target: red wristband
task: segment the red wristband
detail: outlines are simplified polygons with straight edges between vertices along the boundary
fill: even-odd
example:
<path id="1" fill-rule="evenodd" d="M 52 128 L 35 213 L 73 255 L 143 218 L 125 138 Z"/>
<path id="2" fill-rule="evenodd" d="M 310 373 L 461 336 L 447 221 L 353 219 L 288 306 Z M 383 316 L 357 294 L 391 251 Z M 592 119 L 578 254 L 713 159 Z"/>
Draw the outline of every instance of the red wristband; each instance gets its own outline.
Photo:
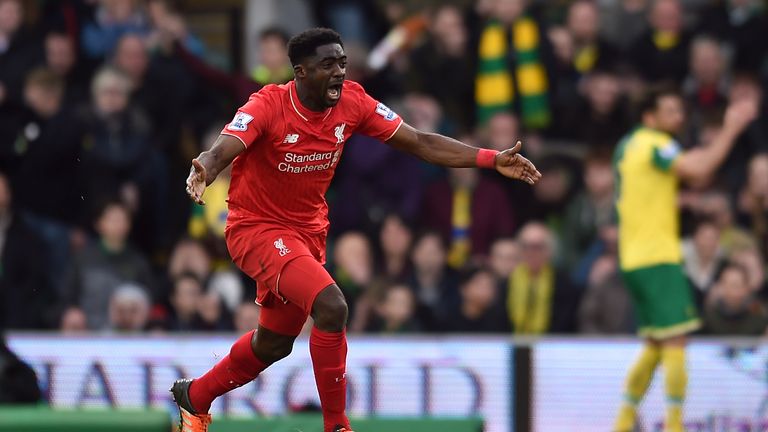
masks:
<path id="1" fill-rule="evenodd" d="M 487 149 L 479 149 L 476 158 L 476 163 L 477 167 L 484 168 L 495 168 L 495 157 L 499 152 L 495 150 Z"/>

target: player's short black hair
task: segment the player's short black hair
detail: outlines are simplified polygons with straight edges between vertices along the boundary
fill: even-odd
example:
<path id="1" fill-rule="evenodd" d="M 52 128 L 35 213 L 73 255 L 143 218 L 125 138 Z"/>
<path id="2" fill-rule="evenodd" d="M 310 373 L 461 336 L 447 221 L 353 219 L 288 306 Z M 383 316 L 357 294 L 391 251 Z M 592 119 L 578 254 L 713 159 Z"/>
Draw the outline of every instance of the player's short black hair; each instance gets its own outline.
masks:
<path id="1" fill-rule="evenodd" d="M 290 39 L 288 43 L 288 55 L 293 66 L 295 66 L 301 63 L 307 57 L 314 55 L 318 47 L 323 45 L 336 43 L 343 47 L 343 43 L 339 34 L 331 28 L 313 28 L 304 31 Z"/>
<path id="2" fill-rule="evenodd" d="M 670 83 L 664 83 L 652 87 L 646 91 L 644 95 L 640 99 L 637 104 L 636 111 L 640 119 L 646 113 L 650 111 L 654 111 L 658 108 L 658 104 L 661 99 L 668 96 L 682 97 L 681 93 L 678 87 Z"/>

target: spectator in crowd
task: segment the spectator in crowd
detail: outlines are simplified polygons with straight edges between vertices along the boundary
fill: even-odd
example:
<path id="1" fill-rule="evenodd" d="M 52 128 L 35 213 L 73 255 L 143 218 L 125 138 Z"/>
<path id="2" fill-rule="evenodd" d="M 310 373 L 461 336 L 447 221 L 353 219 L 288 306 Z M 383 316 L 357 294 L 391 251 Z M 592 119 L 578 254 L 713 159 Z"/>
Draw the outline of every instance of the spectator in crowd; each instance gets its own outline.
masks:
<path id="1" fill-rule="evenodd" d="M 409 257 L 413 239 L 413 235 L 410 227 L 402 217 L 393 213 L 385 217 L 379 232 L 379 242 L 380 250 L 378 255 L 377 272 L 379 278 L 396 281 L 401 281 L 405 279 L 410 270 L 409 265 Z"/>
<path id="2" fill-rule="evenodd" d="M 331 274 L 343 293 L 349 306 L 349 316 L 351 322 L 355 317 L 357 302 L 366 292 L 373 281 L 374 274 L 372 249 L 368 238 L 360 232 L 347 232 L 337 238 L 333 254 L 333 266 Z M 370 302 L 366 302 L 360 313 L 365 314 L 369 313 Z M 362 317 L 361 322 L 367 322 L 367 317 Z"/>
<path id="3" fill-rule="evenodd" d="M 448 179 L 435 183 L 427 189 L 424 197 L 422 222 L 425 227 L 439 231 L 445 239 L 450 239 L 448 262 L 451 267 L 459 269 L 469 264 L 482 262 L 489 250 L 490 245 L 494 238 L 512 234 L 514 227 L 511 205 L 501 186 L 479 173 L 476 168 L 450 168 Z"/>
<path id="4" fill-rule="evenodd" d="M 410 56 L 411 65 L 408 76 L 410 90 L 426 94 L 437 100 L 444 111 L 447 119 L 456 126 L 457 130 L 463 133 L 470 131 L 474 121 L 473 108 L 474 102 L 473 93 L 473 72 L 472 65 L 466 58 L 469 45 L 469 34 L 461 11 L 456 5 L 446 4 L 438 6 L 430 16 L 429 28 L 424 43 L 413 50 Z"/>
<path id="5" fill-rule="evenodd" d="M 448 310 L 457 309 L 460 302 L 459 293 L 456 284 L 456 275 L 447 265 L 447 252 L 443 238 L 437 231 L 425 231 L 416 238 L 411 255 L 413 266 L 411 275 L 407 283 L 414 291 L 417 307 L 416 314 L 424 326 L 423 330 L 430 331 L 437 331 L 441 322 L 445 319 Z"/>
<path id="6" fill-rule="evenodd" d="M 578 93 L 574 98 L 561 101 L 558 107 L 559 116 L 557 128 L 552 132 L 556 137 L 568 140 L 572 140 L 591 149 L 605 149 L 612 150 L 626 131 L 630 126 L 630 118 L 629 111 L 618 76 L 610 71 L 597 69 L 584 76 L 578 88 Z"/>
<path id="7" fill-rule="evenodd" d="M 602 252 L 591 264 L 586 284 L 586 289 L 578 307 L 578 327 L 580 333 L 601 334 L 630 334 L 636 329 L 633 306 L 630 300 L 629 292 L 624 284 L 619 270 L 617 252 L 617 226 L 603 227 L 600 241 Z"/>
<path id="8" fill-rule="evenodd" d="M 172 307 L 172 313 L 168 322 L 168 329 L 172 331 L 188 331 L 197 330 L 198 312 L 198 305 L 202 298 L 204 290 L 203 284 L 196 274 L 189 272 L 185 272 L 180 275 L 174 280 L 173 287 L 170 298 L 170 303 Z"/>
<path id="9" fill-rule="evenodd" d="M 576 69 L 574 65 L 575 60 L 575 46 L 574 37 L 566 26 L 553 26 L 548 28 L 547 35 L 548 39 L 552 46 L 553 54 L 553 74 L 555 81 L 553 85 L 555 91 L 553 99 L 555 121 L 561 114 L 559 111 L 566 107 L 576 99 L 578 93 L 577 88 L 581 75 Z"/>
<path id="10" fill-rule="evenodd" d="M 521 128 L 519 119 L 514 113 L 503 111 L 492 115 L 485 126 L 478 128 L 477 133 L 481 146 L 500 151 L 514 146 L 518 140 L 525 141 L 527 157 L 534 159 L 540 158 L 543 148 L 539 134 L 524 134 Z M 480 175 L 495 182 L 501 187 L 510 203 L 523 202 L 530 203 L 534 202 L 533 192 L 529 186 L 507 181 L 500 173 L 484 171 Z M 530 219 L 536 210 L 527 206 L 513 206 L 514 225 L 513 229 L 521 225 Z M 472 142 L 472 139 L 465 139 L 464 142 Z"/>
<path id="11" fill-rule="evenodd" d="M 120 196 L 135 214 L 134 219 L 136 223 L 134 241 L 145 250 L 151 250 L 162 234 L 150 231 L 160 229 L 159 219 L 165 210 L 164 200 L 168 181 L 165 175 L 165 168 L 151 142 L 151 127 L 144 112 L 129 104 L 131 85 L 130 78 L 118 70 L 110 67 L 105 67 L 96 74 L 92 83 L 93 105 L 84 114 L 86 137 L 82 154 L 81 169 L 84 185 L 82 194 L 86 199 L 86 210 L 93 211 L 93 205 L 111 197 Z"/>
<path id="12" fill-rule="evenodd" d="M 113 66 L 127 76 L 131 82 L 131 92 L 136 93 L 142 91 L 142 86 L 146 85 L 145 78 L 149 68 L 150 60 L 145 40 L 140 35 L 132 34 L 126 34 L 117 41 L 112 59 Z M 153 89 L 147 89 L 146 93 L 153 93 L 153 90 L 159 90 L 158 87 Z"/>
<path id="13" fill-rule="evenodd" d="M 731 252 L 729 259 L 732 263 L 739 265 L 746 270 L 748 278 L 747 283 L 751 292 L 763 298 L 768 298 L 768 280 L 766 276 L 765 262 L 759 251 L 756 247 L 742 247 Z"/>
<path id="14" fill-rule="evenodd" d="M 689 55 L 690 34 L 684 28 L 682 3 L 678 0 L 653 0 L 648 17 L 650 28 L 632 46 L 629 51 L 629 55 L 635 67 L 647 81 L 654 83 L 669 80 L 679 83 L 683 80 L 686 74 Z"/>
<path id="15" fill-rule="evenodd" d="M 282 29 L 275 27 L 270 27 L 261 31 L 259 35 L 258 48 L 260 63 L 251 71 L 251 76 L 254 81 L 260 85 L 275 84 L 282 84 L 290 81 L 293 77 L 293 69 L 288 59 L 287 45 L 289 37 Z"/>
<path id="16" fill-rule="evenodd" d="M 101 330 L 109 327 L 109 299 L 119 286 L 130 281 L 145 288 L 151 293 L 154 287 L 152 274 L 148 263 L 144 256 L 127 243 L 128 237 L 131 227 L 131 215 L 129 210 L 123 203 L 112 201 L 104 205 L 95 224 L 95 229 L 98 235 L 97 239 L 76 255 L 65 282 L 65 303 L 68 307 L 82 309 L 87 318 L 89 330 Z"/>
<path id="17" fill-rule="evenodd" d="M 106 59 L 112 54 L 120 39 L 127 34 L 136 34 L 143 35 L 149 32 L 149 22 L 141 9 L 141 5 L 138 0 L 100 0 L 92 21 L 85 24 L 82 30 L 81 39 L 83 52 L 91 59 Z"/>
<path id="18" fill-rule="evenodd" d="M 475 99 L 478 122 L 483 125 L 494 113 L 501 111 L 514 111 L 519 114 L 522 123 L 527 129 L 543 129 L 549 126 L 552 119 L 550 107 L 550 84 L 552 80 L 548 75 L 547 63 L 551 61 L 550 48 L 542 25 L 529 8 L 527 0 L 499 0 L 494 2 L 491 17 L 484 25 L 479 36 L 477 73 L 475 84 Z"/>
<path id="19" fill-rule="evenodd" d="M 35 69 L 28 74 L 24 90 L 26 109 L 16 141 L 17 161 L 12 179 L 14 192 L 19 209 L 23 211 L 28 220 L 35 225 L 47 244 L 51 259 L 50 278 L 56 284 L 60 284 L 70 257 L 70 233 L 82 220 L 81 192 L 77 181 L 83 134 L 81 126 L 73 111 L 63 106 L 65 90 L 63 80 L 48 69 Z M 67 181 L 51 181 L 51 178 L 68 179 Z"/>
<path id="20" fill-rule="evenodd" d="M 747 181 L 737 197 L 737 210 L 742 226 L 748 227 L 757 243 L 763 255 L 768 254 L 768 153 L 761 153 L 754 156 L 749 163 Z"/>
<path id="21" fill-rule="evenodd" d="M 583 75 L 598 69 L 605 69 L 612 68 L 618 60 L 618 50 L 599 34 L 600 23 L 598 6 L 596 2 L 591 0 L 577 0 L 570 5 L 566 20 L 566 26 L 573 40 L 573 67 L 578 73 Z"/>
<path id="22" fill-rule="evenodd" d="M 82 309 L 76 308 L 68 308 L 63 312 L 59 325 L 59 330 L 64 334 L 81 334 L 88 331 L 88 325 L 86 316 Z"/>
<path id="23" fill-rule="evenodd" d="M 619 0 L 607 2 L 598 2 L 601 11 L 600 24 L 601 33 L 605 39 L 610 40 L 621 51 L 627 51 L 630 47 L 648 28 L 648 23 L 646 18 L 648 9 L 650 4 L 653 0 Z"/>
<path id="24" fill-rule="evenodd" d="M 571 332 L 575 330 L 575 314 L 579 298 L 574 288 L 569 284 L 567 276 L 558 271 L 554 265 L 555 241 L 553 234 L 546 226 L 538 222 L 530 222 L 521 228 L 518 239 L 522 252 L 522 261 L 512 273 L 508 282 L 506 307 L 514 334 L 538 334 Z"/>
<path id="25" fill-rule="evenodd" d="M 501 299 L 494 274 L 489 270 L 481 268 L 466 270 L 460 281 L 460 287 L 461 303 L 448 310 L 444 317 L 444 321 L 439 325 L 440 331 L 460 333 L 491 333 L 508 332 L 510 327 Z"/>
<path id="26" fill-rule="evenodd" d="M 704 311 L 704 331 L 709 334 L 718 335 L 764 335 L 768 327 L 768 310 L 756 297 L 754 292 L 749 287 L 749 277 L 746 269 L 736 264 L 729 264 L 723 270 L 715 286 L 708 296 Z"/>
<path id="27" fill-rule="evenodd" d="M 728 70 L 728 63 L 726 59 L 725 49 L 719 41 L 707 36 L 697 36 L 691 43 L 689 74 L 685 80 L 682 89 L 688 105 L 691 109 L 690 121 L 695 128 L 700 130 L 702 121 L 706 114 L 713 112 L 718 113 L 725 109 L 728 95 L 728 78 L 726 74 Z"/>
<path id="28" fill-rule="evenodd" d="M 211 273 L 212 265 L 211 257 L 208 251 L 201 242 L 188 238 L 183 238 L 177 242 L 171 254 L 168 265 L 168 275 L 169 280 L 174 280 L 186 273 L 192 273 L 199 281 L 204 281 L 208 279 Z"/>
<path id="29" fill-rule="evenodd" d="M 484 142 L 486 147 L 494 150 L 501 151 L 513 147 L 516 143 L 516 141 L 521 139 L 521 134 L 519 120 L 515 114 L 510 112 L 499 112 L 490 117 L 486 127 L 480 130 Z"/>
<path id="30" fill-rule="evenodd" d="M 768 25 L 768 17 L 765 13 L 765 5 L 759 0 L 732 0 L 728 1 L 708 2 L 701 11 L 698 26 L 699 31 L 713 34 L 720 39 L 728 42 L 733 48 L 734 66 L 735 70 L 756 70 L 760 67 L 768 48 L 768 41 L 765 36 L 765 30 Z"/>
<path id="31" fill-rule="evenodd" d="M 29 225 L 26 220 L 15 211 L 11 189 L 6 174 L 0 173 L 0 269 L 0 329 L 50 329 L 55 323 L 55 316 L 59 298 L 52 288 L 46 272 L 48 265 L 47 249 L 37 234 L 33 225 Z"/>
<path id="32" fill-rule="evenodd" d="M 699 222 L 694 231 L 692 236 L 683 240 L 683 254 L 684 270 L 693 290 L 694 299 L 699 308 L 703 305 L 705 297 L 714 284 L 727 261 L 720 245 L 720 231 L 718 227 L 713 221 L 705 219 Z"/>
<path id="33" fill-rule="evenodd" d="M 149 118 L 149 122 L 153 132 L 153 145 L 168 152 L 172 151 L 177 141 L 182 117 L 193 113 L 195 108 L 185 106 L 184 86 L 187 82 L 187 73 L 178 65 L 173 64 L 172 60 L 162 62 L 158 56 L 153 58 L 149 56 L 147 43 L 140 35 L 128 34 L 119 38 L 111 64 L 130 79 L 130 103 L 142 110 Z"/>
<path id="34" fill-rule="evenodd" d="M 410 333 L 422 331 L 422 327 L 418 319 L 415 315 L 416 309 L 416 300 L 413 290 L 408 286 L 401 284 L 394 284 L 385 288 L 381 299 L 374 307 L 375 313 L 366 327 L 366 332 L 379 333 Z"/>
<path id="35" fill-rule="evenodd" d="M 702 195 L 696 202 L 692 203 L 692 208 L 694 215 L 703 218 L 711 219 L 717 226 L 720 231 L 720 244 L 725 254 L 727 255 L 736 250 L 748 247 L 756 247 L 755 239 L 745 230 L 736 223 L 733 208 L 728 195 L 721 191 L 712 191 Z"/>
<path id="36" fill-rule="evenodd" d="M 132 283 L 129 283 L 118 286 L 112 294 L 109 301 L 109 330 L 120 333 L 131 333 L 140 332 L 146 329 L 149 320 L 150 306 L 150 299 L 145 288 L 136 285 Z"/>
<path id="37" fill-rule="evenodd" d="M 44 42 L 45 58 L 44 63 L 45 67 L 58 76 L 64 81 L 65 85 L 64 103 L 68 106 L 72 107 L 76 107 L 88 101 L 88 81 L 89 75 L 85 64 L 78 59 L 75 43 L 71 37 L 64 33 L 54 31 L 47 34 Z"/>
<path id="38" fill-rule="evenodd" d="M 585 160 L 583 182 L 585 186 L 584 190 L 574 197 L 567 208 L 562 231 L 562 254 L 566 269 L 571 272 L 575 270 L 577 265 L 592 245 L 601 227 L 605 226 L 613 222 L 614 214 L 614 173 L 608 153 L 591 153 Z"/>
<path id="39" fill-rule="evenodd" d="M 505 284 L 513 272 L 521 262 L 521 253 L 520 246 L 514 238 L 508 237 L 499 237 L 491 244 L 488 262 L 488 266 L 493 272 L 500 283 Z"/>
<path id="40" fill-rule="evenodd" d="M 236 332 L 243 333 L 259 327 L 258 326 L 260 311 L 260 306 L 252 301 L 248 301 L 240 304 L 236 309 L 234 316 L 234 327 Z"/>
<path id="41" fill-rule="evenodd" d="M 197 331 L 231 331 L 233 328 L 233 321 L 231 315 L 224 305 L 220 295 L 209 290 L 203 294 L 198 303 L 198 316 L 199 318 Z"/>
<path id="42" fill-rule="evenodd" d="M 25 76 L 39 60 L 39 55 L 36 46 L 38 42 L 33 32 L 23 26 L 25 12 L 21 0 L 1 0 L 0 5 L 0 115 L 4 116 L 10 114 L 6 109 L 12 108 L 12 104 L 19 104 L 22 100 L 22 91 Z"/>
<path id="43" fill-rule="evenodd" d="M 581 175 L 581 162 L 575 155 L 551 153 L 541 157 L 537 162 L 537 166 L 542 174 L 542 178 L 532 189 L 531 202 L 523 206 L 515 206 L 516 216 L 518 212 L 525 214 L 520 219 L 525 222 L 536 221 L 543 221 L 552 229 L 559 233 L 562 227 L 567 206 L 570 200 L 577 192 L 579 185 L 578 179 Z"/>

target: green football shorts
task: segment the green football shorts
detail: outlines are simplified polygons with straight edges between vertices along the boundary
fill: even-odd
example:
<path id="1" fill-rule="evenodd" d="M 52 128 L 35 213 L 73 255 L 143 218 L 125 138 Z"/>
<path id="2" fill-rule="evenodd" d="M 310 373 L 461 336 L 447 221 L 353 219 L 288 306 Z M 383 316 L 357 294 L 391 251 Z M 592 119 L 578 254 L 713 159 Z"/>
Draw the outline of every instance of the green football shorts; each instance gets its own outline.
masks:
<path id="1" fill-rule="evenodd" d="M 700 323 L 692 296 L 691 289 L 684 275 L 682 266 L 678 264 L 660 264 L 622 272 L 623 279 L 631 294 L 635 308 L 638 324 L 638 332 L 640 336 L 660 340 L 693 332 L 700 327 Z"/>

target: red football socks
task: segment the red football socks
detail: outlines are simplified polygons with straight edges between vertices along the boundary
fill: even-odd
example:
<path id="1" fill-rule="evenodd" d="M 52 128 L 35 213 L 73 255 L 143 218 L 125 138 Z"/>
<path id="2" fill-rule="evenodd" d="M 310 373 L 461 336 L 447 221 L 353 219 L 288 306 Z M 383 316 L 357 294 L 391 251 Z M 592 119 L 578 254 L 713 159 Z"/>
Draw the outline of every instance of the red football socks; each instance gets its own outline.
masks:
<path id="1" fill-rule="evenodd" d="M 335 333 L 325 332 L 313 326 L 310 338 L 310 350 L 324 421 L 324 431 L 331 432 L 336 425 L 341 425 L 349 429 L 349 422 L 345 414 L 346 398 L 346 379 L 345 372 L 346 366 L 347 344 L 345 331 Z"/>
<path id="2" fill-rule="evenodd" d="M 201 377 L 194 380 L 189 389 L 189 397 L 193 407 L 198 414 L 206 414 L 215 398 L 252 381 L 268 366 L 256 357 L 251 347 L 251 340 L 255 331 L 251 331 L 240 337 L 232 346 L 229 354 L 219 361 L 214 367 Z"/>

